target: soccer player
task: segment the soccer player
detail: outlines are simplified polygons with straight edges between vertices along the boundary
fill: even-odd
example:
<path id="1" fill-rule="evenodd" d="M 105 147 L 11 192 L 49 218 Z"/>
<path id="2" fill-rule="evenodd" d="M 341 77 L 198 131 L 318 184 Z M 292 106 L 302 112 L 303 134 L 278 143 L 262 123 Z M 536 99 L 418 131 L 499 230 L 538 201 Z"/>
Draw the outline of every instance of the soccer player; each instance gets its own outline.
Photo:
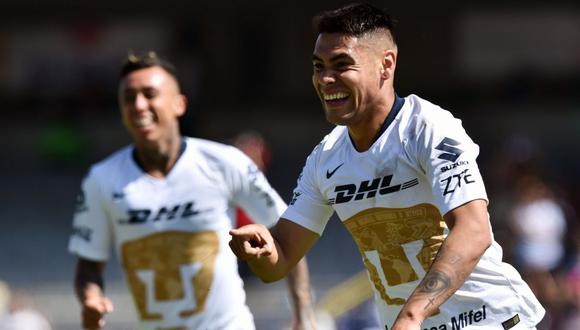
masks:
<path id="1" fill-rule="evenodd" d="M 318 34 L 313 53 L 313 85 L 322 103 L 327 120 L 337 125 L 309 155 L 289 206 L 278 223 L 269 231 L 261 225 L 250 225 L 231 231 L 230 246 L 239 258 L 247 261 L 254 272 L 267 282 L 282 278 L 319 238 L 333 212 L 337 214 L 357 244 L 374 290 L 375 301 L 385 329 L 439 330 L 446 329 L 533 329 L 544 315 L 544 310 L 515 269 L 501 261 L 502 251 L 493 238 L 487 210 L 487 196 L 476 161 L 479 149 L 466 133 L 461 124 L 451 113 L 415 95 L 400 98 L 395 92 L 393 83 L 398 56 L 392 21 L 387 13 L 370 5 L 354 4 L 321 14 L 315 21 Z"/>
<path id="2" fill-rule="evenodd" d="M 68 249 L 78 256 L 75 285 L 82 310 L 82 326 L 88 329 L 98 329 L 105 325 L 104 315 L 113 309 L 112 303 L 104 294 L 102 273 L 113 245 L 117 252 L 140 319 L 139 329 L 254 329 L 253 318 L 246 304 L 242 281 L 237 272 L 237 259 L 228 247 L 228 231 L 233 228 L 235 207 L 241 207 L 257 222 L 267 226 L 273 225 L 286 206 L 253 162 L 235 147 L 180 135 L 178 119 L 186 110 L 186 97 L 181 94 L 174 67 L 153 53 L 143 56 L 129 56 L 121 71 L 119 98 L 122 120 L 134 143 L 118 151 L 92 167 L 85 178 L 77 201 L 73 232 Z M 303 259 L 297 266 L 290 279 L 291 296 L 294 300 L 294 330 L 312 327 L 307 267 Z"/>

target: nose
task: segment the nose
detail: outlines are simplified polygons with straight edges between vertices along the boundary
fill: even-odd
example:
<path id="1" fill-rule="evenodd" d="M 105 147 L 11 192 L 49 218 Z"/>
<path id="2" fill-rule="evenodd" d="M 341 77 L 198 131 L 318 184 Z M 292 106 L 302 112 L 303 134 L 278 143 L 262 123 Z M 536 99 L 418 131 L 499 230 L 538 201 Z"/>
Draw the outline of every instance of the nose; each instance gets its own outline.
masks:
<path id="1" fill-rule="evenodd" d="M 329 85 L 335 82 L 336 81 L 334 72 L 332 70 L 324 69 L 323 69 L 316 74 L 316 80 L 317 80 L 319 84 L 324 86 Z"/>
<path id="2" fill-rule="evenodd" d="M 140 111 L 146 110 L 148 108 L 148 104 L 147 99 L 143 94 L 144 93 L 137 93 L 134 100 L 133 101 L 133 105 L 135 110 Z"/>

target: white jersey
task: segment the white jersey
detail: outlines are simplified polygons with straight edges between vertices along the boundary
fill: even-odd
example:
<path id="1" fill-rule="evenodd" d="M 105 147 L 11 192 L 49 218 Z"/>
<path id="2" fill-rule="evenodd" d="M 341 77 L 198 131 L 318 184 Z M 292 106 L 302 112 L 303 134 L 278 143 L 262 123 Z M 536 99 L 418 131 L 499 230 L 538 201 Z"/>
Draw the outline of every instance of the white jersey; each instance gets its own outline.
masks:
<path id="1" fill-rule="evenodd" d="M 236 207 L 241 207 L 258 223 L 270 226 L 275 223 L 286 206 L 251 160 L 236 148 L 200 139 L 184 138 L 180 157 L 167 177 L 160 179 L 146 174 L 135 161 L 132 146 L 125 147 L 103 161 L 93 166 L 83 182 L 74 219 L 74 228 L 68 250 L 84 258 L 97 261 L 106 261 L 114 244 L 141 321 L 139 329 L 254 329 L 253 319 L 246 304 L 242 281 L 238 274 L 236 257 L 229 248 L 229 231 L 235 223 L 234 215 Z"/>
<path id="2" fill-rule="evenodd" d="M 351 234 L 359 249 L 375 293 L 375 299 L 383 325 L 390 328 L 406 300 L 427 272 L 448 232 L 443 214 L 474 199 L 488 199 L 476 161 L 479 149 L 466 133 L 459 120 L 446 111 L 412 94 L 404 99 L 397 97 L 395 104 L 385 123 L 382 134 L 367 151 L 359 152 L 353 147 L 346 127 L 338 126 L 315 148 L 307 160 L 290 205 L 282 217 L 295 222 L 319 234 L 323 231 L 330 216 L 335 212 Z M 460 289 L 441 306 L 438 312 L 423 322 L 422 329 L 505 329 L 534 326 L 543 318 L 544 310 L 515 269 L 502 261 L 502 250 L 495 240 Z"/>

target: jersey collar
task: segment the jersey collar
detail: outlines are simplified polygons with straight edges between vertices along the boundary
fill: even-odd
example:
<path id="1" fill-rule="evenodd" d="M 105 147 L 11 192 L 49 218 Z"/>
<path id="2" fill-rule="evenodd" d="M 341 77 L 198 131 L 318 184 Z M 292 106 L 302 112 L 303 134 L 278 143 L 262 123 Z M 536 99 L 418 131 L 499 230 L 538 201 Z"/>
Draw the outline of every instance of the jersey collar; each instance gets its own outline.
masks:
<path id="1" fill-rule="evenodd" d="M 135 147 L 133 147 L 132 154 L 132 158 L 136 165 L 144 172 L 146 172 L 144 167 L 142 163 L 140 161 L 137 156 L 137 151 Z M 178 156 L 175 163 L 176 165 L 177 163 L 185 151 L 187 146 L 187 144 L 184 137 L 181 137 L 180 147 Z"/>
<path id="2" fill-rule="evenodd" d="M 400 111 L 403 106 L 405 102 L 405 99 L 400 97 L 395 93 L 395 99 L 392 107 L 388 115 L 383 123 L 381 128 L 375 140 L 379 138 L 386 130 L 394 120 Z"/>
<path id="3" fill-rule="evenodd" d="M 378 134 L 377 134 L 373 143 L 377 141 L 387 129 L 394 120 L 400 111 L 403 106 L 405 102 L 405 99 L 400 97 L 395 93 L 395 99 L 392 107 L 390 111 L 382 125 L 380 130 Z M 355 145 L 349 133 L 348 136 L 353 146 Z"/>

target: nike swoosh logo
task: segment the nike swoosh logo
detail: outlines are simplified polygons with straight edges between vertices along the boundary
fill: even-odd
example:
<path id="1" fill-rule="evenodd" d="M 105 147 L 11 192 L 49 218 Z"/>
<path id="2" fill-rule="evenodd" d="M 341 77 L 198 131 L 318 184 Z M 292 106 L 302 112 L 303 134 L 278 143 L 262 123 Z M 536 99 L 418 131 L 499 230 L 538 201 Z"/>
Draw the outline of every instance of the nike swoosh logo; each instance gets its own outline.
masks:
<path id="1" fill-rule="evenodd" d="M 336 171 L 343 165 L 345 164 L 343 163 L 341 163 L 341 164 L 337 166 L 334 170 L 330 172 L 327 170 L 326 174 L 326 178 L 329 179 L 333 176 Z"/>

